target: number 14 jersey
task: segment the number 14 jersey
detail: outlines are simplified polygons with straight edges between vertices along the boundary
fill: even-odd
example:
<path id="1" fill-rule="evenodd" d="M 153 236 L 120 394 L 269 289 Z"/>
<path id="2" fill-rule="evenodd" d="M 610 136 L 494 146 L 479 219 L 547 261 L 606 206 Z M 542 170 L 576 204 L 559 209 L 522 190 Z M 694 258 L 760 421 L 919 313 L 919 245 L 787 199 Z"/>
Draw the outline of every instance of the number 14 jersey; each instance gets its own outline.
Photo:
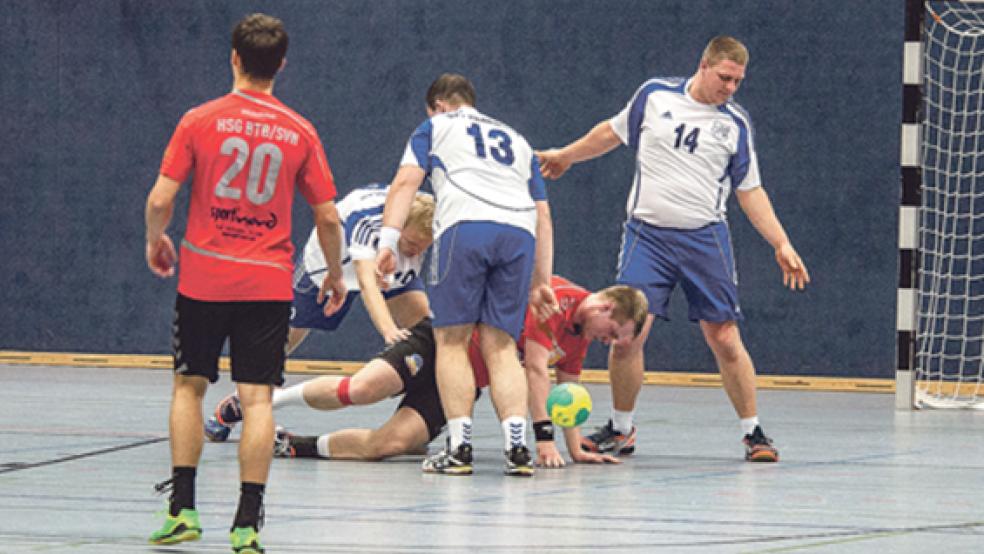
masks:
<path id="1" fill-rule="evenodd" d="M 292 299 L 293 246 L 291 242 L 291 209 L 296 187 L 312 206 L 335 199 L 336 190 L 320 139 L 310 123 L 272 96 L 254 91 L 235 91 L 192 109 L 183 116 L 165 152 L 159 173 L 180 182 L 192 176 L 192 187 L 187 226 L 180 254 L 178 291 L 187 297 L 207 301 L 288 301 Z"/>
<path id="2" fill-rule="evenodd" d="M 720 106 L 700 103 L 688 92 L 691 81 L 678 78 L 656 78 L 643 84 L 621 112 L 610 120 L 611 127 L 622 142 L 636 150 L 636 171 L 627 203 L 627 215 L 658 227 L 684 229 L 696 229 L 725 219 L 727 199 L 732 189 L 747 190 L 760 186 L 759 169 L 753 141 L 751 120 L 741 107 L 731 100 Z"/>

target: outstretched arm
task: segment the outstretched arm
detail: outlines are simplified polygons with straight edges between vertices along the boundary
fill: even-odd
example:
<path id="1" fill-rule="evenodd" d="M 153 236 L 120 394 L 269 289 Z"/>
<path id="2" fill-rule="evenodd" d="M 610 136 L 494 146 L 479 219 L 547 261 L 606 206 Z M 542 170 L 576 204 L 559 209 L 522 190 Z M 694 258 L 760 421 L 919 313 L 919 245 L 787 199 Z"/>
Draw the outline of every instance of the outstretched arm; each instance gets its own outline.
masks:
<path id="1" fill-rule="evenodd" d="M 793 290 L 802 290 L 810 280 L 809 274 L 805 265 L 791 243 L 775 213 L 766 191 L 761 186 L 747 191 L 737 190 L 736 194 L 739 204 L 752 224 L 760 234 L 775 249 L 775 258 L 783 273 L 783 284 Z"/>
<path id="2" fill-rule="evenodd" d="M 581 138 L 562 148 L 535 152 L 540 162 L 543 176 L 550 179 L 557 179 L 565 173 L 571 165 L 600 156 L 609 152 L 622 143 L 612 127 L 610 122 L 606 120 L 598 124 Z"/>
<path id="3" fill-rule="evenodd" d="M 376 265 L 374 259 L 353 261 L 359 283 L 363 302 L 374 326 L 387 344 L 392 344 L 409 336 L 409 331 L 399 328 L 391 313 L 377 281 L 376 274 Z"/>

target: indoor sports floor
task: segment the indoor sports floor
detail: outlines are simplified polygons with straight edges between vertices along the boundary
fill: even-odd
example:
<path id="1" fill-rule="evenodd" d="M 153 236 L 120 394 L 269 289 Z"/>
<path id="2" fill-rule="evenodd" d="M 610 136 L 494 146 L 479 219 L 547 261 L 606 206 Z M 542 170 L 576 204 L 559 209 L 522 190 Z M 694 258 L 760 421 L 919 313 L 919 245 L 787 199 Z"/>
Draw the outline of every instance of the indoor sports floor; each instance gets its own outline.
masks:
<path id="1" fill-rule="evenodd" d="M 485 394 L 476 411 L 476 474 L 470 477 L 422 475 L 418 456 L 377 463 L 274 459 L 266 499 L 267 517 L 262 536 L 268 552 L 441 553 L 482 552 L 522 553 L 559 552 L 824 552 L 831 553 L 984 552 L 984 412 L 895 412 L 892 394 L 762 391 L 758 397 L 764 425 L 780 449 L 782 461 L 772 466 L 744 463 L 737 422 L 721 389 L 645 386 L 637 416 L 640 429 L 638 451 L 620 466 L 581 466 L 539 471 L 532 480 L 502 476 L 501 432 Z M 162 370 L 0 365 L 0 552 L 224 552 L 238 491 L 236 443 L 206 444 L 198 477 L 198 506 L 204 528 L 203 541 L 171 547 L 153 547 L 144 541 L 161 521 L 153 514 L 164 506 L 152 485 L 170 476 L 166 431 L 171 373 Z M 330 414 L 293 408 L 279 412 L 279 422 L 296 432 L 315 434 L 347 426 L 375 426 L 387 418 L 395 404 L 390 402 Z M 589 385 L 596 405 L 591 425 L 602 422 L 610 407 L 607 386 Z M 207 409 L 232 389 L 227 374 L 207 395 Z"/>

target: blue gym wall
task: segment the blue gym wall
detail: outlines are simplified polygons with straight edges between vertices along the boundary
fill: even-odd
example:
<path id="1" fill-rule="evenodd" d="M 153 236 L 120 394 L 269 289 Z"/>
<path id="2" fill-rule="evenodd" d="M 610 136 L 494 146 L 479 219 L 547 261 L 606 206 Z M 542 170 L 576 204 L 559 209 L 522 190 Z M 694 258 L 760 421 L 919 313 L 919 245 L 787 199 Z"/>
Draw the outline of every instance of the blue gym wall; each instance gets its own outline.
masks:
<path id="1" fill-rule="evenodd" d="M 276 95 L 309 118 L 321 133 L 341 194 L 363 183 L 391 179 L 410 131 L 424 118 L 423 95 L 432 78 L 444 71 L 462 72 L 475 82 L 480 109 L 515 126 L 536 148 L 563 145 L 619 111 L 642 81 L 657 75 L 691 75 L 705 41 L 717 34 L 735 34 L 752 52 L 747 79 L 736 98 L 752 114 L 764 184 L 814 280 L 805 293 L 784 291 L 772 253 L 732 200 L 730 208 L 744 314 L 743 335 L 761 374 L 891 377 L 894 369 L 900 88 L 904 8 L 902 0 L 763 1 L 703 0 L 593 1 L 543 0 L 495 2 L 410 0 L 234 2 L 204 1 L 5 1 L 0 2 L 0 111 L 3 131 L 0 135 L 0 349 L 111 353 L 167 353 L 175 281 L 153 278 L 144 264 L 143 206 L 169 135 L 184 111 L 230 89 L 228 31 L 247 12 L 264 11 L 283 18 L 291 37 L 288 65 L 277 82 Z M 576 168 L 549 188 L 556 226 L 556 272 L 594 289 L 612 283 L 633 162 L 631 151 L 625 148 Z M 648 369 L 714 371 L 714 364 L 677 291 L 669 323 L 657 323 L 646 350 Z M 366 360 L 381 346 L 360 306 L 337 334 L 315 334 L 296 355 L 337 360 Z M 293 237 L 300 242 L 311 228 L 308 208 L 298 196 Z M 183 191 L 171 233 L 176 238 L 183 231 L 188 192 Z M 593 348 L 587 366 L 605 367 L 604 350 Z"/>

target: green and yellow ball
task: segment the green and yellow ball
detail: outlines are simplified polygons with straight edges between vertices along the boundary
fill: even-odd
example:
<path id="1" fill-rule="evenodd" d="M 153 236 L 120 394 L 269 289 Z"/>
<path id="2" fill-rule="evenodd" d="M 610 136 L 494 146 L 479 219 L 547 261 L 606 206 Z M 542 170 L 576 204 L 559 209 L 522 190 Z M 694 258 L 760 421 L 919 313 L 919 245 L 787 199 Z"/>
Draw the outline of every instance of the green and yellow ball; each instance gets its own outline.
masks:
<path id="1" fill-rule="evenodd" d="M 576 427 L 584 423 L 589 417 L 592 407 L 592 403 L 590 395 L 584 386 L 574 383 L 562 383 L 553 387 L 547 397 L 546 406 L 547 413 L 554 424 L 565 428 Z"/>

